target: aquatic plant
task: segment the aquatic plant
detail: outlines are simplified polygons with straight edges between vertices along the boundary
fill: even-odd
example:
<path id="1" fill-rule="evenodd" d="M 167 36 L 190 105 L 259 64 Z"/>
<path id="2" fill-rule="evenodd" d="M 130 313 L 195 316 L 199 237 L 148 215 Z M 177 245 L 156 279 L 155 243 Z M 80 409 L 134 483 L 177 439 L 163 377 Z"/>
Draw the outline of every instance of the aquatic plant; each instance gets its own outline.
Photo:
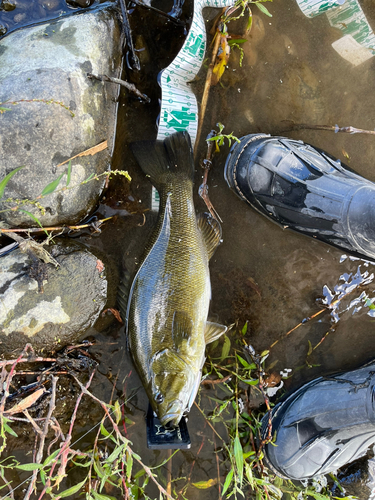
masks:
<path id="1" fill-rule="evenodd" d="M 269 389 L 291 373 L 285 370 L 279 377 L 264 372 L 268 351 L 257 354 L 246 342 L 247 322 L 242 329 L 217 341 L 210 349 L 201 388 L 195 406 L 212 432 L 212 444 L 217 467 L 217 476 L 198 481 L 192 473 L 194 464 L 204 444 L 208 445 L 210 440 L 206 431 L 189 473 L 183 477 L 173 477 L 172 464 L 181 452 L 177 450 L 161 458 L 156 466 L 147 465 L 149 458 L 140 457 L 130 439 L 128 427 L 133 425 L 127 414 L 128 408 L 126 399 L 113 401 L 113 392 L 106 403 L 98 398 L 90 387 L 96 372 L 96 363 L 89 354 L 90 343 L 72 346 L 50 358 L 36 356 L 29 344 L 17 359 L 1 361 L 3 390 L 0 403 L 0 471 L 2 500 L 13 499 L 16 491 L 28 483 L 22 498 L 27 500 L 36 492 L 39 499 L 77 497 L 84 492 L 87 500 L 111 500 L 118 497 L 151 499 L 156 497 L 151 491 L 158 491 L 159 498 L 178 499 L 189 499 L 192 489 L 212 489 L 214 498 L 242 498 L 258 500 L 306 500 L 311 498 L 316 500 L 355 499 L 346 496 L 336 477 L 297 485 L 291 481 L 280 479 L 263 465 L 262 442 L 259 436 L 260 421 L 270 409 Z M 92 443 L 84 449 L 78 449 L 80 439 L 73 441 L 73 435 L 79 433 L 79 410 L 83 397 L 87 398 L 104 413 L 91 429 Z M 58 401 L 56 388 L 68 376 L 77 390 L 68 429 L 54 414 Z M 12 447 L 9 440 L 21 431 L 23 436 L 28 425 L 37 434 L 33 457 L 21 462 L 8 454 Z M 39 377 L 39 381 L 28 396 L 19 389 L 16 404 L 9 394 L 17 378 L 26 373 L 18 367 L 27 363 L 31 374 Z M 43 396 L 48 402 L 43 417 L 35 418 L 32 412 L 33 405 Z M 9 479 L 17 472 L 30 473 L 25 481 L 16 484 Z M 85 367 L 83 371 L 78 369 L 75 352 L 80 352 L 80 359 Z M 331 492 L 332 484 L 342 492 L 340 498 Z M 256 397 L 259 402 L 252 407 L 251 400 Z M 273 440 L 271 428 L 266 440 Z M 205 386 L 210 386 L 214 391 L 204 391 Z M 51 365 L 43 374 L 42 366 Z M 167 467 L 167 478 L 161 472 Z"/>

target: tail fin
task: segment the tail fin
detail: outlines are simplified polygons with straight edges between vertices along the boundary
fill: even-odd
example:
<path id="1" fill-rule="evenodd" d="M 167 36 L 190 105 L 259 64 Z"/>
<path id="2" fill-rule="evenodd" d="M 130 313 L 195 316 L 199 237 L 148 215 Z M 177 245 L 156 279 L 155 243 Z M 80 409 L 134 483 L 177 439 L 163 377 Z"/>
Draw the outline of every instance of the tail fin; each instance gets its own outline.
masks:
<path id="1" fill-rule="evenodd" d="M 144 141 L 133 143 L 131 146 L 132 151 L 143 171 L 149 177 L 152 184 L 158 189 L 171 179 L 171 175 L 178 174 L 187 179 L 193 181 L 194 173 L 194 165 L 193 154 L 190 137 L 187 132 L 177 132 L 162 141 Z"/>

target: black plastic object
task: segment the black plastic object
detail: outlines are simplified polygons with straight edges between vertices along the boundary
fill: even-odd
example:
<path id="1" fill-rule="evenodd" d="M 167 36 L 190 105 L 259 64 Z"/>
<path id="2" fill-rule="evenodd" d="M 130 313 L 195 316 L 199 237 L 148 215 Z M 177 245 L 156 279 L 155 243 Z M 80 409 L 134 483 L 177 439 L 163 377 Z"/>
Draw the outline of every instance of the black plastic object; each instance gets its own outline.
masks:
<path id="1" fill-rule="evenodd" d="M 275 440 L 264 446 L 265 462 L 277 475 L 290 479 L 300 480 L 331 472 L 364 455 L 370 445 L 375 442 L 375 360 L 371 363 L 357 370 L 314 380 L 300 388 L 272 410 L 272 434 Z M 263 419 L 261 433 L 263 439 L 267 436 L 269 419 L 267 414 Z"/>
<path id="2" fill-rule="evenodd" d="M 182 417 L 179 423 L 179 426 L 174 428 L 167 428 L 163 426 L 155 415 L 150 405 L 149 406 L 146 420 L 147 424 L 147 447 L 150 449 L 190 449 L 191 443 L 186 422 L 185 417 Z"/>
<path id="3" fill-rule="evenodd" d="M 281 225 L 333 245 L 360 256 L 375 258 L 375 184 L 358 175 L 325 152 L 301 141 L 261 134 L 253 134 L 241 138 L 240 143 L 234 143 L 226 162 L 225 173 L 226 181 L 239 197 L 248 202 L 254 209 Z"/>

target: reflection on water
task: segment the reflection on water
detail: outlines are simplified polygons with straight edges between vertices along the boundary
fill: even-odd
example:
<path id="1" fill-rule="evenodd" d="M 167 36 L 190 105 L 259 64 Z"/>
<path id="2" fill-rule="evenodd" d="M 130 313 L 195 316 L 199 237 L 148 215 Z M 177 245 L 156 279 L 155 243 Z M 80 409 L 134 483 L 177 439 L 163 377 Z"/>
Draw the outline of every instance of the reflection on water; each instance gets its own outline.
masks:
<path id="1" fill-rule="evenodd" d="M 228 148 L 223 147 L 215 159 L 209 180 L 210 199 L 223 220 L 223 242 L 211 261 L 212 292 L 211 317 L 227 324 L 238 321 L 242 325 L 248 320 L 247 340 L 259 353 L 278 341 L 271 350 L 268 362 L 276 371 L 293 369 L 283 388 L 289 391 L 318 376 L 355 368 L 375 357 L 375 327 L 372 304 L 375 295 L 373 282 L 374 264 L 342 257 L 343 252 L 307 237 L 280 228 L 251 209 L 230 191 L 222 176 Z M 375 122 L 375 102 L 373 98 L 375 57 L 354 68 L 330 47 L 342 34 L 330 26 L 325 16 L 308 19 L 301 12 L 294 0 L 276 0 L 268 7 L 273 16 L 269 18 L 253 7 L 253 28 L 244 47 L 243 67 L 239 67 L 239 54 L 235 48 L 221 84 L 211 90 L 203 131 L 203 135 L 220 122 L 237 136 L 260 132 L 300 139 L 325 150 L 374 182 L 375 140 L 373 136 L 343 134 L 305 129 L 291 131 L 293 124 L 353 126 L 373 131 Z M 142 71 L 138 74 L 130 72 L 125 76 L 152 98 L 151 105 L 146 105 L 122 91 L 114 168 L 127 169 L 133 179 L 130 188 L 115 178 L 106 195 L 106 201 L 113 211 L 118 209 L 118 218 L 103 227 L 101 235 L 81 237 L 88 246 L 101 252 L 112 271 L 111 293 L 108 307 L 114 307 L 120 262 L 125 261 L 128 268 L 134 268 L 150 229 L 151 215 L 146 211 L 146 225 L 142 213 L 150 207 L 152 190 L 128 150 L 128 143 L 135 140 L 155 138 L 160 92 L 156 82 L 157 73 L 173 59 L 183 42 L 184 30 L 145 10 L 136 9 L 132 15 L 133 28 L 142 63 Z M 124 332 L 111 317 L 105 317 L 88 333 L 103 343 L 92 349 L 101 360 L 99 373 L 91 390 L 104 399 L 112 389 L 112 375 L 119 373 L 116 384 L 117 396 L 132 397 L 125 408 L 134 424 L 126 429 L 134 449 L 153 466 L 166 458 L 166 451 L 147 451 L 144 420 L 148 402 L 125 347 Z M 178 453 L 173 460 L 173 477 L 192 478 L 194 482 L 217 477 L 216 449 L 221 464 L 226 458 L 200 414 L 193 408 L 188 423 L 192 441 L 191 450 Z M 199 402 L 208 411 L 213 411 L 216 389 L 202 385 Z M 189 499 L 216 499 L 216 487 L 206 490 L 189 489 Z M 347 294 L 337 305 L 284 336 L 299 323 L 340 298 L 342 293 Z M 363 0 L 361 4 L 371 25 L 375 27 L 375 6 L 371 0 Z M 205 77 L 203 70 L 194 86 L 199 101 Z M 370 490 L 362 484 L 351 493 L 367 499 Z M 243 23 L 231 24 L 228 31 L 243 36 Z M 102 417 L 91 414 L 86 428 Z M 198 196 L 195 204 L 198 211 L 206 210 Z M 196 189 L 200 183 L 201 173 L 197 162 Z M 191 5 L 185 5 L 185 20 L 191 12 Z M 204 18 L 211 18 L 217 13 L 207 10 Z M 166 6 L 154 0 L 153 5 L 168 10 Z M 199 154 L 203 156 L 205 148 L 201 140 Z M 167 472 L 162 468 L 160 473 L 164 478 Z M 351 285 L 357 287 L 348 295 Z"/>

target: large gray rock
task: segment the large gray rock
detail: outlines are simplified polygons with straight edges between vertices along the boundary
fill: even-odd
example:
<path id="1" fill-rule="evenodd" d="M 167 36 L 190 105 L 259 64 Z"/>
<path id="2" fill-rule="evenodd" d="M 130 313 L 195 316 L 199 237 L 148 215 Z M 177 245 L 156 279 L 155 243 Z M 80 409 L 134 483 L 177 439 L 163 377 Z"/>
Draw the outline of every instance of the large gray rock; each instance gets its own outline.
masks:
<path id="1" fill-rule="evenodd" d="M 35 215 L 44 226 L 78 222 L 90 212 L 97 202 L 103 188 L 104 178 L 81 185 L 91 174 L 99 174 L 108 170 L 113 146 L 116 120 L 118 86 L 87 79 L 87 73 L 102 74 L 119 78 L 121 70 L 121 37 L 116 11 L 108 5 L 89 12 L 85 12 L 14 32 L 0 41 L 0 106 L 11 110 L 0 114 L 0 179 L 18 166 L 26 166 L 13 176 L 6 188 L 0 210 L 16 206 L 14 199 L 24 199 L 35 200 L 45 187 L 62 173 L 67 171 L 67 165 L 56 167 L 59 163 L 108 139 L 108 149 L 91 156 L 85 156 L 73 160 L 69 187 L 78 186 L 72 189 L 60 190 L 67 184 L 67 175 L 63 176 L 57 192 L 38 200 L 46 209 L 45 216 L 31 203 L 21 207 Z M 7 211 L 0 214 L 1 218 L 11 225 L 27 227 L 35 226 L 35 222 L 22 211 Z"/>
<path id="2" fill-rule="evenodd" d="M 56 245 L 52 253 L 59 264 L 58 269 L 48 263 L 48 281 L 43 282 L 43 293 L 38 293 L 38 283 L 29 276 L 32 261 L 28 255 L 17 250 L 0 259 L 0 354 L 6 355 L 30 342 L 37 349 L 43 348 L 47 352 L 76 341 L 80 334 L 95 323 L 106 302 L 107 294 L 107 282 L 104 269 L 100 260 L 78 243 L 72 242 L 68 246 Z"/>

